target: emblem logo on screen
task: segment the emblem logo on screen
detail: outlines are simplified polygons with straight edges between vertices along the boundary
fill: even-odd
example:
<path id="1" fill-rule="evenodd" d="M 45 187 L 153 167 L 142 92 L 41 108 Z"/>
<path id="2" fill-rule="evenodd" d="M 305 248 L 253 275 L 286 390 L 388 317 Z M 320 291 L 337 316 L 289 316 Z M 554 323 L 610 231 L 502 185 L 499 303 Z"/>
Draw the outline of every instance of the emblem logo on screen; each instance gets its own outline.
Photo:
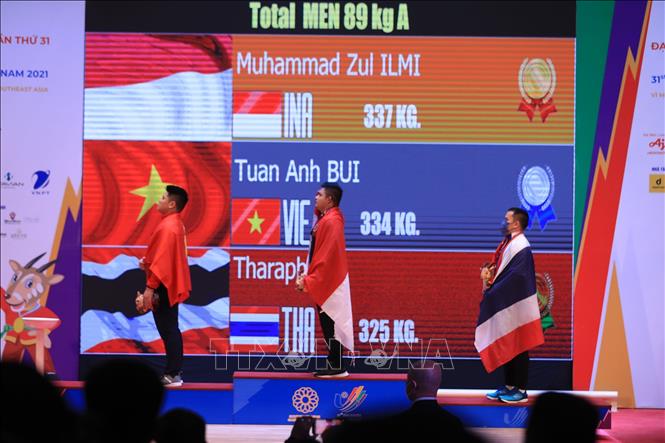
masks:
<path id="1" fill-rule="evenodd" d="M 319 397 L 316 391 L 309 387 L 301 387 L 295 391 L 292 397 L 292 405 L 299 413 L 304 414 L 309 414 L 315 410 L 318 406 L 319 401 Z"/>
<path id="2" fill-rule="evenodd" d="M 548 58 L 544 60 L 539 58 L 530 59 L 525 58 L 519 69 L 518 78 L 518 86 L 522 99 L 517 111 L 525 112 L 531 123 L 534 116 L 538 111 L 543 124 L 549 115 L 557 111 L 553 101 L 553 97 L 556 87 L 556 72 L 552 61 Z"/>
<path id="3" fill-rule="evenodd" d="M 551 278 L 548 273 L 536 273 L 536 279 L 537 297 L 540 313 L 541 321 L 543 329 L 548 329 L 554 326 L 554 324 L 551 312 L 554 300 L 554 286 Z"/>
<path id="4" fill-rule="evenodd" d="M 335 394 L 334 403 L 335 407 L 339 409 L 341 415 L 347 415 L 355 410 L 363 403 L 367 396 L 367 392 L 362 385 L 356 387 L 349 393 L 345 391 Z"/>
<path id="5" fill-rule="evenodd" d="M 538 218 L 541 231 L 544 230 L 548 222 L 556 220 L 556 217 L 552 205 L 551 205 L 555 189 L 555 182 L 553 173 L 550 167 L 532 166 L 531 167 L 523 166 L 519 174 L 517 184 L 517 190 L 518 196 L 522 205 L 529 214 L 529 224 L 527 229 L 531 229 L 534 219 Z"/>

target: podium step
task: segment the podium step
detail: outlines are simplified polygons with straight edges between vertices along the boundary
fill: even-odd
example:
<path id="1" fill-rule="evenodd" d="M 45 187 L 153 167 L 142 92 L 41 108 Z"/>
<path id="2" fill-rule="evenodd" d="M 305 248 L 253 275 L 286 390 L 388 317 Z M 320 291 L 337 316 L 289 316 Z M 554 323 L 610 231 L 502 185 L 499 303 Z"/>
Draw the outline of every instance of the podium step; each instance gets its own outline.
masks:
<path id="1" fill-rule="evenodd" d="M 302 415 L 311 415 L 317 418 L 330 419 L 341 416 L 350 417 L 360 417 L 371 415 L 396 413 L 409 407 L 409 402 L 405 392 L 406 374 L 350 374 L 347 378 L 333 379 L 319 379 L 308 373 L 248 372 L 235 372 L 234 377 L 233 408 L 233 422 L 241 424 L 287 424 Z"/>
<path id="2" fill-rule="evenodd" d="M 208 424 L 288 424 L 301 415 L 310 415 L 324 420 L 338 417 L 361 418 L 370 416 L 396 414 L 409 408 L 410 404 L 405 391 L 406 374 L 352 374 L 342 379 L 319 379 L 308 373 L 286 372 L 234 372 L 233 383 L 185 383 L 181 386 L 167 388 L 162 412 L 178 407 L 190 409 L 201 415 Z M 515 405 L 506 404 L 486 399 L 485 394 L 490 390 L 468 389 L 440 389 L 436 398 L 442 407 L 460 418 L 465 426 L 476 428 L 523 428 L 528 424 L 529 409 L 541 391 L 529 391 L 529 402 Z M 613 391 L 560 391 L 584 397 L 597 407 L 602 421 L 600 427 L 606 429 L 611 428 L 611 412 L 616 410 L 618 394 Z M 64 399 L 76 410 L 82 412 L 85 408 L 82 381 L 56 381 L 55 386 L 62 390 Z"/>
<path id="3" fill-rule="evenodd" d="M 468 427 L 509 428 L 520 428 L 527 427 L 530 408 L 536 400 L 539 395 L 548 391 L 528 390 L 529 398 L 528 402 L 519 404 L 506 404 L 501 402 L 489 400 L 485 395 L 491 390 L 467 389 L 439 389 L 437 397 L 438 403 L 445 409 L 460 418 L 463 424 Z M 597 407 L 601 419 L 600 428 L 605 429 L 611 428 L 611 412 L 616 410 L 619 394 L 615 391 L 556 391 L 583 397 Z"/>
<path id="4" fill-rule="evenodd" d="M 185 383 L 178 387 L 167 387 L 161 413 L 176 408 L 184 408 L 195 411 L 203 417 L 208 424 L 232 424 L 233 383 Z M 76 412 L 83 412 L 85 408 L 85 400 L 83 388 L 83 382 L 75 381 L 58 381 L 53 384 L 60 389 L 65 400 Z"/>

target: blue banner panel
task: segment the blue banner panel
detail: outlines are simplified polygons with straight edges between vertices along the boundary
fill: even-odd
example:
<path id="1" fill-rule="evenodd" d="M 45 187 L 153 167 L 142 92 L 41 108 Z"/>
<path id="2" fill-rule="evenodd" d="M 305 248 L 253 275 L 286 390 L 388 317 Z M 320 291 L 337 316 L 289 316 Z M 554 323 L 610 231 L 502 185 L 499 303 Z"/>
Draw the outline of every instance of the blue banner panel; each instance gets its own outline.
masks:
<path id="1" fill-rule="evenodd" d="M 279 215 L 280 245 L 285 246 L 307 246 L 313 219 L 313 196 L 323 181 L 338 181 L 344 190 L 341 206 L 346 218 L 346 238 L 348 248 L 398 249 L 493 250 L 500 240 L 499 226 L 507 208 L 522 206 L 529 212 L 532 222 L 526 234 L 536 250 L 572 252 L 572 185 L 573 146 L 564 145 L 551 146 L 531 145 L 475 145 L 326 143 L 234 142 L 232 149 L 232 199 L 242 201 L 233 212 L 233 232 L 247 244 L 251 232 L 257 237 L 256 245 L 269 245 L 271 241 L 263 226 L 274 236 L 278 225 L 272 220 Z M 266 199 L 280 204 L 279 210 L 271 209 L 269 215 L 262 215 L 261 206 Z"/>

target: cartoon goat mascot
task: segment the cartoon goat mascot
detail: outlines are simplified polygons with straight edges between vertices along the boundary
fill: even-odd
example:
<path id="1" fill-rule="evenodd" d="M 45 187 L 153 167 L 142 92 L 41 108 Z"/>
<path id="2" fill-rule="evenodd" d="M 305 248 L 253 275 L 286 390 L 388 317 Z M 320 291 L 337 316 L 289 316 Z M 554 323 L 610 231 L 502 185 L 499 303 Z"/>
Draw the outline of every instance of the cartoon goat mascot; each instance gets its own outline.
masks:
<path id="1" fill-rule="evenodd" d="M 51 261 L 37 268 L 32 266 L 46 254 L 44 253 L 30 260 L 24 267 L 14 260 L 8 260 L 14 273 L 2 298 L 2 310 L 5 314 L 6 324 L 2 331 L 2 338 L 6 341 L 2 354 L 2 359 L 6 361 L 22 361 L 25 349 L 27 349 L 36 365 L 41 366 L 40 358 L 43 354 L 43 373 L 48 374 L 55 374 L 55 369 L 49 349 L 51 348 L 50 332 L 60 325 L 60 320 L 56 314 L 46 307 L 41 306 L 43 296 L 51 286 L 60 282 L 64 279 L 63 275 L 56 274 L 48 276 L 43 273 L 56 262 Z M 43 342 L 43 348 L 38 349 L 37 345 L 39 341 Z"/>

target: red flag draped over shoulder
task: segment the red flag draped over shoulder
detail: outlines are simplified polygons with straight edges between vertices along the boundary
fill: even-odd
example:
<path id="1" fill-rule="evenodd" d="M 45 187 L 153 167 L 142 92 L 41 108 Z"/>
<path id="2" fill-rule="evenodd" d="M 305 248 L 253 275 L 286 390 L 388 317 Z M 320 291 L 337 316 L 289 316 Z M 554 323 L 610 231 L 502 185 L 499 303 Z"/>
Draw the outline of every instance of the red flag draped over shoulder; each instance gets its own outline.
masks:
<path id="1" fill-rule="evenodd" d="M 353 322 L 347 260 L 344 235 L 344 217 L 338 207 L 329 209 L 324 216 L 319 219 L 314 229 L 315 242 L 312 257 L 304 283 L 306 290 L 310 295 L 315 303 L 335 321 L 335 338 L 341 342 L 344 347 L 352 351 L 354 350 L 353 329 Z"/>
<path id="2" fill-rule="evenodd" d="M 187 299 L 191 288 L 191 281 L 187 258 L 185 234 L 185 228 L 178 213 L 173 213 L 164 217 L 152 235 L 145 258 L 147 284 L 154 287 L 156 278 L 167 288 L 170 305 L 172 306 Z"/>

